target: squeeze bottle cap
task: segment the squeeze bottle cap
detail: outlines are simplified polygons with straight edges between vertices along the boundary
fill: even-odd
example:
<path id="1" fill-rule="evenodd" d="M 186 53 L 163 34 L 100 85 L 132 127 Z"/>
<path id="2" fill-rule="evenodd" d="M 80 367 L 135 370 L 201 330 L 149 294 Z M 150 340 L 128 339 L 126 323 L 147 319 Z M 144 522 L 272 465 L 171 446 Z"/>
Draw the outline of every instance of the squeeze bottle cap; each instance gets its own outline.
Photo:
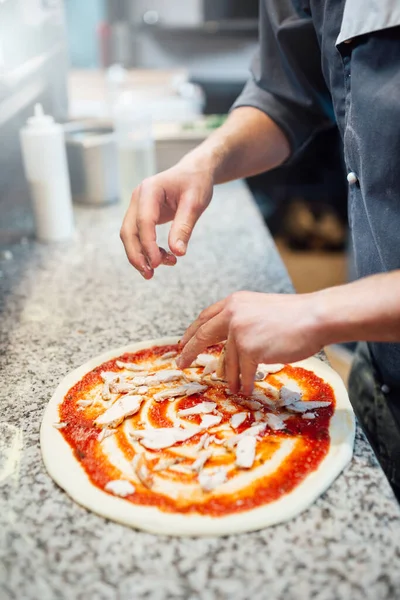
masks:
<path id="1" fill-rule="evenodd" d="M 40 103 L 36 103 L 34 107 L 34 116 L 28 118 L 27 123 L 29 127 L 38 128 L 42 129 L 52 125 L 54 123 L 54 119 L 51 115 L 47 115 L 44 113 L 42 105 Z"/>

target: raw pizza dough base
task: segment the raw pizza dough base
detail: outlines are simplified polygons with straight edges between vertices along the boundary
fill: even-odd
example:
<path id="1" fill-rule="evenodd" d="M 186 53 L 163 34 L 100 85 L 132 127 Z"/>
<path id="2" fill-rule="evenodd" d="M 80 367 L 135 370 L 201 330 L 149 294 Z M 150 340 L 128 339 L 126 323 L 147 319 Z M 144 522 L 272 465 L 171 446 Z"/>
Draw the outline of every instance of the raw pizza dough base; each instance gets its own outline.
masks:
<path id="1" fill-rule="evenodd" d="M 330 422 L 330 449 L 318 468 L 307 476 L 297 487 L 285 496 L 258 508 L 221 517 L 214 517 L 190 514 L 177 514 L 161 511 L 154 507 L 141 506 L 105 492 L 93 485 L 60 431 L 53 426 L 59 419 L 58 407 L 71 387 L 89 372 L 101 364 L 128 352 L 135 352 L 149 347 L 176 344 L 179 338 L 166 337 L 121 347 L 103 354 L 89 361 L 66 376 L 57 388 L 45 411 L 40 431 L 40 441 L 43 460 L 48 472 L 53 479 L 71 498 L 84 507 L 108 519 L 156 534 L 179 536 L 220 536 L 257 530 L 291 519 L 305 510 L 321 495 L 325 492 L 350 461 L 352 456 L 355 432 L 355 419 L 345 386 L 337 373 L 325 363 L 313 357 L 293 364 L 312 371 L 332 386 L 336 400 L 336 408 Z"/>

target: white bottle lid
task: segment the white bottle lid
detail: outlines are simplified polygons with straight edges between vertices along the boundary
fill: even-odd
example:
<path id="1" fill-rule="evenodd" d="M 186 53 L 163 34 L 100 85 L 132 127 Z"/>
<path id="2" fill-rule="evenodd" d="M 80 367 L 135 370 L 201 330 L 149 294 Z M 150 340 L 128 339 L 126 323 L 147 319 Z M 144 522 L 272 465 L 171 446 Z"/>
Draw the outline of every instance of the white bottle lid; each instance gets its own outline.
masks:
<path id="1" fill-rule="evenodd" d="M 51 127 L 55 124 L 54 119 L 51 115 L 45 114 L 42 106 L 40 103 L 36 103 L 34 107 L 34 115 L 27 120 L 27 124 L 29 128 L 33 128 L 37 130 L 40 129 L 45 129 Z"/>

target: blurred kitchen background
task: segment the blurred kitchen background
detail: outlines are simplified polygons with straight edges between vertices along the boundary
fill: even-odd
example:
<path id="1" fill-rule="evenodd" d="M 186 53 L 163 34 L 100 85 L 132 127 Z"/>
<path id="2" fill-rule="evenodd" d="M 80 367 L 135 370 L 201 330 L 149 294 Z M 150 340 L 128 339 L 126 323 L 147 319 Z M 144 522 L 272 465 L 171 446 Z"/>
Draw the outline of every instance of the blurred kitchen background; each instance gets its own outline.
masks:
<path id="1" fill-rule="evenodd" d="M 35 104 L 40 103 L 44 111 L 64 126 L 69 178 L 74 203 L 97 206 L 119 201 L 126 204 L 133 186 L 146 176 L 169 167 L 222 123 L 249 75 L 249 65 L 257 44 L 258 28 L 258 0 L 37 0 L 0 0 L 0 245 L 2 260 L 12 260 L 12 247 L 34 237 L 35 227 L 29 187 L 24 175 L 19 132 L 33 112 Z M 299 158 L 285 166 L 247 181 L 266 223 L 273 234 L 297 291 L 304 292 L 342 283 L 352 277 L 347 240 L 347 190 L 339 140 L 336 128 L 318 135 Z M 335 348 L 333 359 L 345 378 L 351 357 L 347 349 Z"/>

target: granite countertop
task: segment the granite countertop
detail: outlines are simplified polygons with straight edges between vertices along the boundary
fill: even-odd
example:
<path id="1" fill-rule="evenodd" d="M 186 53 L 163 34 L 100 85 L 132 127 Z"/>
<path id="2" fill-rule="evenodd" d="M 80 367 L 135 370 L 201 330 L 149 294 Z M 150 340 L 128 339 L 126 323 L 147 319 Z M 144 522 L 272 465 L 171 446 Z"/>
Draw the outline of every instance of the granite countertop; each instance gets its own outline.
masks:
<path id="1" fill-rule="evenodd" d="M 47 475 L 40 456 L 39 427 L 45 407 L 59 381 L 74 368 L 103 351 L 142 339 L 179 334 L 204 306 L 238 289 L 289 293 L 292 289 L 283 265 L 243 182 L 217 187 L 212 204 L 197 226 L 188 255 L 173 269 L 159 268 L 153 281 L 146 282 L 128 265 L 118 236 L 122 213 L 120 207 L 76 208 L 77 235 L 71 243 L 49 246 L 29 242 L 12 248 L 13 258 L 0 261 L 1 314 L 0 403 L 0 598 L 21 600 L 94 599 L 98 600 L 165 599 L 309 599 L 382 599 L 400 597 L 400 510 L 367 441 L 358 429 L 353 461 L 326 492 L 310 509 L 291 521 L 258 532 L 221 538 L 185 539 L 166 538 L 132 530 L 99 517 L 76 505 Z"/>

